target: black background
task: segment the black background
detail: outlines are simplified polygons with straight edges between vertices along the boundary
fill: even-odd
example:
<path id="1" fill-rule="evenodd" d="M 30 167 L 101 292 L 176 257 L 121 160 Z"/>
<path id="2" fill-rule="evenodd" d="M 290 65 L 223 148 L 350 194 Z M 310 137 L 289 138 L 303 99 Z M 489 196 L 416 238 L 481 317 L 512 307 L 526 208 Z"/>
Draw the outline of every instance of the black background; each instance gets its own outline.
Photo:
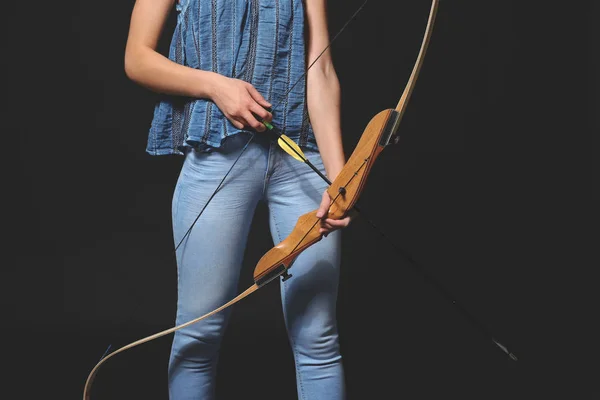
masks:
<path id="1" fill-rule="evenodd" d="M 361 218 L 345 231 L 344 258 L 339 305 L 339 323 L 350 399 L 432 399 L 445 398 L 478 399 L 598 398 L 598 355 L 593 339 L 598 306 L 592 276 L 599 263 L 589 258 L 599 237 L 592 210 L 592 147 L 590 135 L 596 86 L 588 56 L 598 55 L 591 41 L 594 10 L 570 3 L 527 5 L 522 2 L 442 1 L 423 68 L 400 128 L 400 143 L 387 148 L 376 162 L 359 203 L 368 216 L 393 242 L 410 253 L 520 360 L 514 363 L 474 326 Z M 111 343 L 113 349 L 173 326 L 176 286 L 170 219 L 171 195 L 182 159 L 176 156 L 153 158 L 144 152 L 156 95 L 126 79 L 122 63 L 133 1 L 70 1 L 54 2 L 11 2 L 2 14 L 4 87 L 3 128 L 5 172 L 3 302 L 8 318 L 3 326 L 4 365 L 9 374 L 3 389 L 13 391 L 11 398 L 81 398 L 86 377 Z M 370 118 L 383 109 L 395 107 L 410 74 L 424 32 L 430 5 L 429 1 L 371 1 L 331 47 L 343 92 L 344 145 L 349 156 Z M 273 282 L 236 305 L 224 343 L 218 377 L 220 398 L 295 399 L 294 370 L 282 320 L 277 287 Z M 100 370 L 93 387 L 92 399 L 167 399 L 166 370 L 171 334 L 114 356 Z M 252 271 L 261 255 L 272 246 L 263 208 L 258 209 L 250 239 L 239 291 L 251 284 Z M 329 1 L 330 33 L 335 34 L 361 4 L 359 0 Z M 173 12 L 160 45 L 165 53 L 175 17 Z"/>

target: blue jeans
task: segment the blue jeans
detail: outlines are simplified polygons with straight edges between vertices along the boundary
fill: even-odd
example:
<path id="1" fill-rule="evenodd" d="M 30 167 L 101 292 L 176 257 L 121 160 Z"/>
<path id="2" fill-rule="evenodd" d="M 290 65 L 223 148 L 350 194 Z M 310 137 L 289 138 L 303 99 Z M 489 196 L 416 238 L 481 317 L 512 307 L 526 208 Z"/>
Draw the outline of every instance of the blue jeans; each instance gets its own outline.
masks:
<path id="1" fill-rule="evenodd" d="M 178 278 L 177 326 L 212 311 L 237 295 L 239 275 L 254 212 L 259 200 L 268 204 L 270 230 L 274 243 L 278 243 L 289 235 L 301 215 L 318 208 L 327 185 L 309 166 L 294 159 L 264 137 L 257 133 L 215 196 L 210 202 L 177 252 Z M 340 400 L 345 398 L 344 374 L 339 346 L 336 313 L 340 260 L 341 230 L 333 232 L 301 253 L 291 267 L 292 277 L 284 282 L 279 281 L 285 322 L 295 361 L 298 398 L 304 400 Z M 169 391 L 171 400 L 207 400 L 215 398 L 215 374 L 219 348 L 231 312 L 230 308 L 174 333 L 169 366 Z M 249 134 L 241 133 L 228 138 L 223 148 L 207 152 L 188 151 L 173 195 L 172 212 L 175 245 L 179 243 L 249 139 Z M 306 155 L 317 168 L 324 171 L 319 152 L 307 150 Z"/>

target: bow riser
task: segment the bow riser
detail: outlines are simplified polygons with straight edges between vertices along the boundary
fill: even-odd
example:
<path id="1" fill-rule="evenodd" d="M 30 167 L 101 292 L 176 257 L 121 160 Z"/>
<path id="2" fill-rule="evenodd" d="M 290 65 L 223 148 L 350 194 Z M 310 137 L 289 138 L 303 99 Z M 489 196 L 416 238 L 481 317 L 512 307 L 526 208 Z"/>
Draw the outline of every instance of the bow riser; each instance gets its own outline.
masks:
<path id="1" fill-rule="evenodd" d="M 398 125 L 397 112 L 391 108 L 380 112 L 371 119 L 349 159 L 328 190 L 329 196 L 334 200 L 329 214 L 334 219 L 344 218 L 347 212 L 353 208 L 362 191 L 374 162 L 394 135 Z"/>
<path id="2" fill-rule="evenodd" d="M 319 231 L 320 227 L 319 220 L 316 216 L 316 209 L 299 217 L 295 226 L 291 234 L 278 244 L 266 253 L 262 257 L 257 264 L 253 274 L 255 283 L 259 286 L 266 284 L 274 278 L 286 272 L 292 262 L 303 250 L 322 239 L 322 235 Z"/>
<path id="3" fill-rule="evenodd" d="M 392 109 L 388 109 L 380 112 L 371 119 L 355 149 L 345 165 L 328 189 L 328 193 L 332 201 L 327 217 L 334 219 L 344 218 L 349 210 L 353 208 L 363 189 L 372 166 L 377 157 L 394 134 L 398 124 L 398 112 Z M 301 252 L 321 239 L 319 219 L 316 215 L 317 210 L 313 210 L 299 217 L 295 226 L 290 235 L 266 253 L 259 261 L 254 271 L 254 279 L 256 284 L 260 286 L 285 273 L 293 261 Z"/>

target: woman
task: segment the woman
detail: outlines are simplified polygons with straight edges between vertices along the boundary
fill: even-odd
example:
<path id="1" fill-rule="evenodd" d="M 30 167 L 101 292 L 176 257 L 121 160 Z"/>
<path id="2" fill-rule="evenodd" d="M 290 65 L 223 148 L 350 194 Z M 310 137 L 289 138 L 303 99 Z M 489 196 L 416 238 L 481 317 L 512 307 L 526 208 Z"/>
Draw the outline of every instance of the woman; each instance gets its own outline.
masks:
<path id="1" fill-rule="evenodd" d="M 270 229 L 274 243 L 279 243 L 289 235 L 301 215 L 318 208 L 322 234 L 327 237 L 302 252 L 294 261 L 292 278 L 280 283 L 285 321 L 294 355 L 299 399 L 345 399 L 344 375 L 336 322 L 336 305 L 340 260 L 341 229 L 349 225 L 351 217 L 337 220 L 326 217 L 331 200 L 326 192 L 327 184 L 306 165 L 295 160 L 283 151 L 264 134 L 266 121 L 278 127 L 301 147 L 310 161 L 333 181 L 345 164 L 341 136 L 339 83 L 329 51 L 318 57 L 329 41 L 325 0 L 181 0 L 175 5 L 177 20 L 167 58 L 155 49 L 175 0 L 137 0 L 133 9 L 125 54 L 125 72 L 133 81 L 164 96 L 155 108 L 146 151 L 152 155 L 179 154 L 185 157 L 173 196 L 172 215 L 175 244 L 181 243 L 177 250 L 178 281 L 177 326 L 205 314 L 235 297 L 242 260 L 253 215 L 259 200 L 268 204 Z M 220 344 L 230 313 L 229 308 L 210 317 L 175 332 L 169 362 L 169 391 L 171 400 L 214 398 L 216 365 Z M 318 61 L 305 73 L 309 63 Z"/>

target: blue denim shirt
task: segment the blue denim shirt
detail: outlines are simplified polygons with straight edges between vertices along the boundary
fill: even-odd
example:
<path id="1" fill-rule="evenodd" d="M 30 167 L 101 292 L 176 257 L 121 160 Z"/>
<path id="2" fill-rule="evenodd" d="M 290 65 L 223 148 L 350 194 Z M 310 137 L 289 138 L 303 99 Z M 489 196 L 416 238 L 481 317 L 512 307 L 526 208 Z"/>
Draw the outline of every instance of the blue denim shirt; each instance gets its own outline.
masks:
<path id="1" fill-rule="evenodd" d="M 177 21 L 169 47 L 169 59 L 177 63 L 198 69 L 211 71 L 250 82 L 274 106 L 272 123 L 302 147 L 317 150 L 316 142 L 308 116 L 306 104 L 306 80 L 303 76 L 306 69 L 304 38 L 304 0 L 182 0 L 176 5 Z M 148 138 L 146 151 L 151 155 L 184 154 L 184 146 L 192 146 L 202 150 L 212 147 L 220 147 L 225 139 L 242 131 L 233 125 L 229 121 L 213 102 L 207 99 L 167 95 L 162 95 L 155 107 Z M 294 85 L 293 90 L 285 94 Z"/>

